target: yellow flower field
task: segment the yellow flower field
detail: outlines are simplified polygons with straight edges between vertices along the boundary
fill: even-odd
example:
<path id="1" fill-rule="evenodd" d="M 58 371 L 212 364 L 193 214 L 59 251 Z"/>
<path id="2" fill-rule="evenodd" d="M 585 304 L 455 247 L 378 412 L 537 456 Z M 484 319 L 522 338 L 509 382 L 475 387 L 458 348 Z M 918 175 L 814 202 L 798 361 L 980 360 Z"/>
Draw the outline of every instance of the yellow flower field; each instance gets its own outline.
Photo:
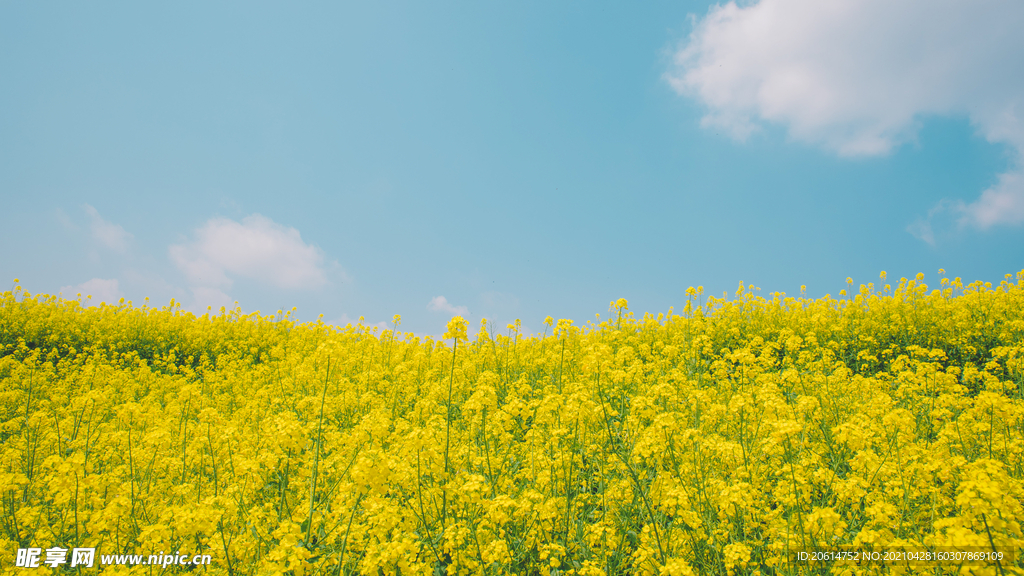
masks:
<path id="1" fill-rule="evenodd" d="M 815 300 L 774 294 L 766 298 L 741 284 L 735 295 L 719 299 L 690 288 L 682 310 L 636 318 L 619 299 L 604 316 L 582 325 L 548 319 L 543 336 L 483 323 L 474 336 L 457 316 L 441 341 L 402 332 L 397 315 L 392 330 L 295 322 L 290 312 L 267 316 L 230 311 L 196 316 L 174 304 L 160 308 L 123 303 L 94 307 L 15 289 L 0 298 L 0 570 L 5 574 L 173 573 L 335 575 L 358 574 L 653 574 L 1024 574 L 1024 533 L 1024 271 L 996 286 L 945 279 L 934 290 L 918 278 Z M 799 554 L 825 550 L 1003 553 L 1002 561 L 958 562 L 810 562 Z M 95 547 L 94 567 L 43 564 L 50 548 Z M 176 558 L 171 566 L 102 565 L 101 555 L 158 555 Z M 43 549 L 38 569 L 15 566 L 18 553 L 33 547 Z M 212 557 L 208 566 L 180 566 L 195 553 Z"/>

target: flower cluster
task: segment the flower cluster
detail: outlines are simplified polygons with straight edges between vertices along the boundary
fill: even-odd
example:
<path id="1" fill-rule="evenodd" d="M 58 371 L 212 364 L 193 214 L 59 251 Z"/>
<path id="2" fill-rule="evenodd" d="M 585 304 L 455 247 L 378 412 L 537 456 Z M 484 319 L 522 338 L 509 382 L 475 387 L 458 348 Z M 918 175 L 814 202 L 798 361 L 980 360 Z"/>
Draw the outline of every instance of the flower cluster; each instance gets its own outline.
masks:
<path id="1" fill-rule="evenodd" d="M 158 308 L 123 302 L 95 307 L 16 289 L 0 296 L 0 568 L 7 571 L 18 548 L 90 546 L 115 555 L 183 550 L 212 556 L 211 574 L 545 574 L 715 574 L 876 573 L 878 566 L 817 567 L 793 562 L 793 550 L 848 545 L 866 549 L 900 546 L 1020 550 L 1024 543 L 1024 272 L 997 285 L 943 280 L 932 290 L 919 277 L 878 288 L 871 284 L 820 299 L 770 294 L 742 285 L 733 297 L 705 297 L 702 289 L 688 289 L 683 312 L 634 317 L 625 298 L 612 302 L 608 317 L 579 325 L 549 318 L 544 336 L 521 334 L 518 321 L 502 333 L 486 321 L 470 340 L 465 319 L 455 317 L 441 341 L 401 332 L 398 315 L 391 329 L 296 322 L 290 312 L 244 314 L 238 309 L 196 316 L 172 305 Z M 1024 573 L 1024 558 L 962 569 L 978 574 Z M 945 564 L 929 571 L 952 574 L 961 568 Z"/>

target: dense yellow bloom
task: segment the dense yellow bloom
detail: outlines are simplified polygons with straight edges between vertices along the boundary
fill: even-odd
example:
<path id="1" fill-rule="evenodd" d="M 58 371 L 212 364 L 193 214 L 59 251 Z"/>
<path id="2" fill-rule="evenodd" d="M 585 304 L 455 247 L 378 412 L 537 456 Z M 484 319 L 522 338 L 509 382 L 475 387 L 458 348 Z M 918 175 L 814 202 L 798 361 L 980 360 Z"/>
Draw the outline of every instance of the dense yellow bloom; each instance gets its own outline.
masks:
<path id="1" fill-rule="evenodd" d="M 454 339 L 457 341 L 463 341 L 467 339 L 468 322 L 461 316 L 455 316 L 448 322 L 444 338 L 447 339 Z"/>
<path id="2" fill-rule="evenodd" d="M 612 317 L 579 325 L 549 317 L 550 336 L 522 334 L 519 320 L 499 335 L 485 323 L 471 342 L 464 317 L 452 317 L 443 336 L 455 345 L 399 332 L 399 315 L 390 329 L 295 322 L 292 309 L 267 317 L 235 309 L 195 316 L 175 304 L 159 309 L 122 302 L 94 307 L 15 289 L 0 296 L 0 574 L 31 573 L 10 565 L 19 547 L 96 546 L 99 553 L 201 552 L 214 558 L 208 574 L 573 574 L 730 575 L 883 573 L 882 566 L 821 567 L 793 561 L 794 550 L 845 545 L 1019 551 L 1013 562 L 964 566 L 964 574 L 1021 574 L 1024 539 L 1024 271 L 996 286 L 945 279 L 932 291 L 920 275 L 887 285 L 880 294 L 870 282 L 840 299 L 757 295 L 756 287 L 741 284 L 735 298 L 703 297 L 703 288 L 687 289 L 684 313 L 633 315 L 624 298 L 610 303 Z M 960 574 L 956 563 L 927 567 L 927 573 Z M 891 573 L 915 573 L 892 565 Z"/>

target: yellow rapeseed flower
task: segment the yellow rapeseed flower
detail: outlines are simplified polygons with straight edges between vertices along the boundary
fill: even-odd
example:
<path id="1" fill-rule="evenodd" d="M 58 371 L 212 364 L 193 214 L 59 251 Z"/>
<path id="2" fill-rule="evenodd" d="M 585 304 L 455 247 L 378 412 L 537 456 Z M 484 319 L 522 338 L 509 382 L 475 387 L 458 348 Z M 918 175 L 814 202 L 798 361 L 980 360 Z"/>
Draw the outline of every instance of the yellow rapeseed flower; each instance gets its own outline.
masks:
<path id="1" fill-rule="evenodd" d="M 11 290 L 0 295 L 0 460 L 4 507 L 0 512 L 0 555 L 16 558 L 19 547 L 94 547 L 102 554 L 210 554 L 204 574 L 630 574 L 774 574 L 792 568 L 792 550 L 819 547 L 931 547 L 1015 552 L 1024 548 L 1024 395 L 1024 271 L 997 284 L 941 278 L 941 290 L 929 291 L 921 276 L 856 292 L 851 278 L 842 299 L 760 295 L 746 284 L 737 298 L 699 300 L 704 288 L 686 290 L 685 314 L 628 312 L 626 299 L 609 302 L 613 314 L 581 324 L 546 317 L 550 333 L 524 335 L 518 319 L 503 334 L 484 331 L 471 342 L 461 315 L 448 321 L 443 341 L 400 331 L 364 324 L 336 326 L 232 308 L 198 317 L 177 305 L 84 307 L 81 301 Z M 977 573 L 1023 573 L 1020 554 L 1001 565 L 967 567 Z M 958 565 L 928 566 L 935 573 L 956 573 Z"/>
<path id="2" fill-rule="evenodd" d="M 456 315 L 449 320 L 443 337 L 446 339 L 454 339 L 457 341 L 465 341 L 467 338 L 468 323 L 462 316 Z"/>

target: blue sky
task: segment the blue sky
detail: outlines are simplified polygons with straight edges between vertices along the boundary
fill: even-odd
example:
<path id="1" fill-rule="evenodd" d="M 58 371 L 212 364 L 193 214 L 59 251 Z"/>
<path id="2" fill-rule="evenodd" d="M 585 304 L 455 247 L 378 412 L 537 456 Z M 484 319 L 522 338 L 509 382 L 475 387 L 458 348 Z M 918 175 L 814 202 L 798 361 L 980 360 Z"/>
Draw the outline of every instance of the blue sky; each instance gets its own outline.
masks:
<path id="1" fill-rule="evenodd" d="M 236 301 L 247 311 L 297 307 L 299 318 L 379 323 L 401 313 L 405 330 L 438 334 L 453 313 L 540 329 L 545 315 L 584 322 L 622 296 L 636 313 L 682 307 L 688 285 L 721 295 L 743 281 L 769 291 L 836 295 L 849 275 L 858 283 L 922 273 L 933 283 L 941 266 L 952 276 L 996 282 L 1024 267 L 1024 44 L 1013 31 L 1024 25 L 1024 8 L 1016 2 L 888 2 L 828 3 L 808 0 L 766 0 L 724 6 L 694 1 L 628 3 L 566 2 L 305 3 L 301 8 L 266 3 L 0 3 L 0 277 L 18 278 L 28 291 L 166 303 L 173 297 L 193 311 Z"/>

